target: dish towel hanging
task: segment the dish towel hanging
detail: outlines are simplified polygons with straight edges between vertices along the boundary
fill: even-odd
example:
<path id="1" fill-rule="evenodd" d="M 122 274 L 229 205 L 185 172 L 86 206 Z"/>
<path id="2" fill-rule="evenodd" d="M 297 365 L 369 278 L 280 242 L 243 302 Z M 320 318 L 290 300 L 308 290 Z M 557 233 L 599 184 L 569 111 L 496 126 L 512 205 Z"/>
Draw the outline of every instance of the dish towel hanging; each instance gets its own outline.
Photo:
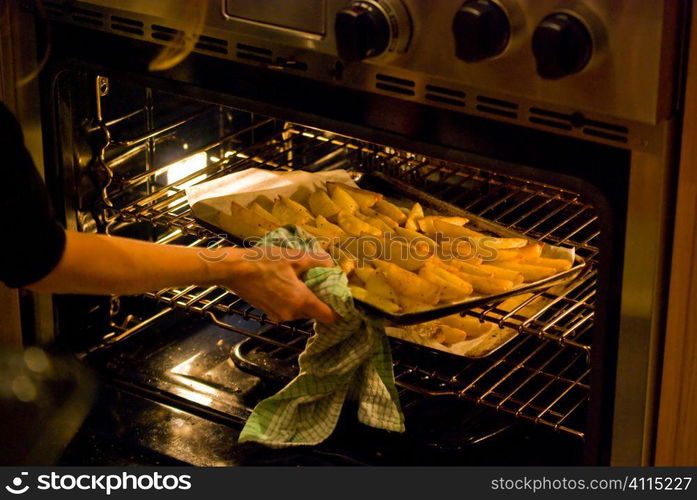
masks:
<path id="1" fill-rule="evenodd" d="M 404 432 L 404 418 L 395 384 L 390 346 L 381 320 L 369 317 L 355 308 L 348 285 L 347 276 L 338 268 L 317 267 L 309 270 L 303 276 L 306 285 L 323 301 L 332 307 L 343 318 L 330 326 L 315 322 L 314 335 L 309 338 L 305 351 L 299 356 L 299 375 L 276 394 L 260 402 L 254 409 L 239 437 L 240 442 L 255 441 L 271 447 L 281 447 L 318 444 L 326 439 L 334 430 L 346 398 L 358 401 L 358 421 L 373 427 L 400 432 Z M 274 245 L 308 250 L 321 251 L 313 237 L 296 226 L 286 226 L 267 233 L 257 245 L 262 246 Z"/>

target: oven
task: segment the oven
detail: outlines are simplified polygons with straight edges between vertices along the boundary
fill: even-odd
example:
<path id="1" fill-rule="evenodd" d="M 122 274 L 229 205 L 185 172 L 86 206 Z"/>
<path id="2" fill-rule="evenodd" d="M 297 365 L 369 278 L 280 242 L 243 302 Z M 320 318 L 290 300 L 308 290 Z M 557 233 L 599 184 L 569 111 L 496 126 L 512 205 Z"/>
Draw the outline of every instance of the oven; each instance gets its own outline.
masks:
<path id="1" fill-rule="evenodd" d="M 154 290 L 142 296 L 100 297 L 57 296 L 50 302 L 35 300 L 36 327 L 26 338 L 51 339 L 96 371 L 103 384 L 93 410 L 61 458 L 62 463 L 323 464 L 645 464 L 651 462 L 664 303 L 665 271 L 680 93 L 681 65 L 687 2 L 666 1 L 380 0 L 249 1 L 209 0 L 204 27 L 190 56 L 170 70 L 149 73 L 148 62 L 182 29 L 178 2 L 46 1 L 42 8 L 49 21 L 51 56 L 40 81 L 46 179 L 66 228 L 215 250 L 230 241 L 194 219 L 184 193 L 187 186 L 251 167 L 282 170 L 377 172 L 543 242 L 571 247 L 589 263 L 581 276 L 564 288 L 537 292 L 547 305 L 533 314 L 501 310 L 496 300 L 464 314 L 517 330 L 515 339 L 485 359 L 464 359 L 393 339 L 394 371 L 406 417 L 407 433 L 395 435 L 363 427 L 346 415 L 329 441 L 311 449 L 280 451 L 236 444 L 237 436 L 254 403 L 282 387 L 297 372 L 297 357 L 312 330 L 308 322 L 276 324 L 223 287 L 194 287 Z"/>

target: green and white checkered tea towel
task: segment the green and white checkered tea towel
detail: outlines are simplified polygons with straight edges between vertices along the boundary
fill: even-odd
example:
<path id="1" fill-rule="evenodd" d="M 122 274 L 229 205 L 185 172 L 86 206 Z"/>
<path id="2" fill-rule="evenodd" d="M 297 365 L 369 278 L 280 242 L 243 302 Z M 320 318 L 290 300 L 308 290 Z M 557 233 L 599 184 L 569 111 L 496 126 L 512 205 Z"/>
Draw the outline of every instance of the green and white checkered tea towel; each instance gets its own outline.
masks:
<path id="1" fill-rule="evenodd" d="M 338 268 L 317 267 L 307 271 L 303 277 L 307 286 L 322 300 L 331 306 L 343 319 L 331 325 L 315 324 L 315 333 L 309 340 L 306 348 L 299 358 L 300 374 L 275 395 L 259 403 L 248 420 L 239 438 L 239 442 L 254 441 L 273 447 L 319 444 L 333 432 L 345 400 L 349 398 L 358 401 L 358 418 L 362 423 L 378 428 L 400 432 L 404 432 L 404 419 L 395 385 L 390 347 L 381 320 L 368 317 L 355 309 L 345 274 Z M 267 233 L 258 245 L 284 246 L 301 249 L 319 250 L 313 237 L 296 226 L 288 226 Z"/>

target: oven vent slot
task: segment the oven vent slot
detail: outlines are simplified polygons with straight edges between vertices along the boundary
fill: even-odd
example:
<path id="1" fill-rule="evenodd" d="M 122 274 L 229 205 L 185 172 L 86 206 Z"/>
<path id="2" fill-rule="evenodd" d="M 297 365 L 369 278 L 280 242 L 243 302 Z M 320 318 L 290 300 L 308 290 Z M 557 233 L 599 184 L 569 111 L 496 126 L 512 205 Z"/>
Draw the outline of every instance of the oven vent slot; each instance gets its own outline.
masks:
<path id="1" fill-rule="evenodd" d="M 119 16 L 111 15 L 111 28 L 114 30 L 121 31 L 141 36 L 144 34 L 143 29 L 143 22 Z"/>
<path id="2" fill-rule="evenodd" d="M 583 134 L 608 140 L 627 143 L 629 130 L 626 126 L 612 124 L 587 118 L 582 113 L 578 112 L 567 114 L 534 107 L 529 109 L 531 114 L 529 120 L 530 122 L 544 125 L 568 131 L 574 128 L 581 128 Z"/>
<path id="3" fill-rule="evenodd" d="M 556 128 L 567 131 L 570 131 L 572 128 L 569 124 L 562 122 L 550 119 L 532 116 L 528 119 L 532 123 L 543 125 Z"/>
<path id="4" fill-rule="evenodd" d="M 426 85 L 426 90 L 425 99 L 445 104 L 456 106 L 465 106 L 465 93 L 461 91 L 438 86 L 432 85 Z"/>
<path id="5" fill-rule="evenodd" d="M 176 29 L 160 25 L 154 24 L 151 26 L 152 30 L 151 38 L 163 41 L 171 41 L 177 35 L 181 33 L 181 31 Z"/>
<path id="6" fill-rule="evenodd" d="M 267 64 L 272 64 L 272 51 L 269 49 L 263 48 L 241 43 L 236 43 L 237 51 L 237 57 L 241 59 L 249 60 Z"/>
<path id="7" fill-rule="evenodd" d="M 64 13 L 64 7 L 65 7 L 62 3 L 51 1 L 44 2 L 44 7 L 47 13 L 48 14 L 54 17 L 62 17 Z"/>
<path id="8" fill-rule="evenodd" d="M 476 98 L 477 103 L 475 109 L 480 112 L 513 119 L 516 119 L 518 116 L 517 112 L 518 108 L 518 104 L 500 99 L 482 95 L 478 95 Z"/>
<path id="9" fill-rule="evenodd" d="M 79 23 L 88 24 L 94 26 L 102 26 L 103 24 L 102 19 L 103 15 L 99 12 L 86 9 L 74 6 L 68 6 L 68 8 L 72 14 L 72 20 Z"/>
<path id="10" fill-rule="evenodd" d="M 195 47 L 200 50 L 208 51 L 223 54 L 227 54 L 228 52 L 227 48 L 228 44 L 227 40 L 212 37 L 205 35 L 201 35 L 198 42 L 196 43 Z"/>
<path id="11" fill-rule="evenodd" d="M 384 74 L 377 74 L 376 77 L 377 82 L 375 83 L 376 88 L 390 92 L 401 94 L 401 95 L 414 96 L 415 94 L 414 90 L 415 84 L 413 81 L 405 79 Z"/>
<path id="12" fill-rule="evenodd" d="M 626 135 L 620 135 L 602 131 L 592 128 L 585 127 L 583 130 L 583 134 L 591 136 L 619 142 L 627 143 L 628 139 Z"/>

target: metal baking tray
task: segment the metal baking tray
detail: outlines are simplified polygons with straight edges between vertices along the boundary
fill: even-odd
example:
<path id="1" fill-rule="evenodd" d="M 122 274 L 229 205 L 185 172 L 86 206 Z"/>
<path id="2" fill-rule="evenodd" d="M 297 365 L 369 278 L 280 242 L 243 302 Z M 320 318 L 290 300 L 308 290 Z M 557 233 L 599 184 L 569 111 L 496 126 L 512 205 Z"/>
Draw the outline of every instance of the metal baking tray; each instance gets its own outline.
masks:
<path id="1" fill-rule="evenodd" d="M 350 171 L 351 176 L 358 186 L 381 193 L 389 200 L 399 206 L 404 206 L 419 202 L 432 215 L 461 216 L 469 218 L 468 226 L 493 236 L 523 238 L 530 241 L 537 241 L 479 216 L 468 212 L 428 194 L 381 172 L 364 172 Z M 524 293 L 533 292 L 572 281 L 586 265 L 585 261 L 574 253 L 574 261 L 572 267 L 568 270 L 538 281 L 521 285 L 507 292 L 493 295 L 471 297 L 462 301 L 434 307 L 423 311 L 398 314 L 389 313 L 357 299 L 355 301 L 358 307 L 374 316 L 383 318 L 395 325 L 410 325 L 429 321 L 447 316 Z M 197 217 L 201 225 L 215 232 L 221 230 Z M 225 236 L 230 241 L 237 244 L 244 245 L 243 241 L 233 236 Z"/>
<path id="2" fill-rule="evenodd" d="M 419 202 L 424 208 L 429 209 L 435 214 L 449 216 L 462 216 L 469 219 L 468 227 L 472 227 L 493 236 L 523 238 L 533 242 L 537 241 L 477 215 L 468 212 L 417 189 L 404 182 L 379 172 L 356 173 L 354 180 L 360 187 L 381 193 L 394 203 L 400 206 L 410 203 Z M 505 293 L 469 298 L 459 302 L 434 307 L 428 310 L 400 314 L 389 313 L 356 299 L 354 300 L 360 308 L 376 316 L 381 317 L 396 325 L 410 325 L 429 321 L 465 311 L 469 309 L 482 306 L 520 294 L 538 291 L 573 281 L 580 273 L 586 265 L 585 260 L 574 253 L 574 262 L 570 269 L 547 278 L 530 283 L 523 284 Z"/>

